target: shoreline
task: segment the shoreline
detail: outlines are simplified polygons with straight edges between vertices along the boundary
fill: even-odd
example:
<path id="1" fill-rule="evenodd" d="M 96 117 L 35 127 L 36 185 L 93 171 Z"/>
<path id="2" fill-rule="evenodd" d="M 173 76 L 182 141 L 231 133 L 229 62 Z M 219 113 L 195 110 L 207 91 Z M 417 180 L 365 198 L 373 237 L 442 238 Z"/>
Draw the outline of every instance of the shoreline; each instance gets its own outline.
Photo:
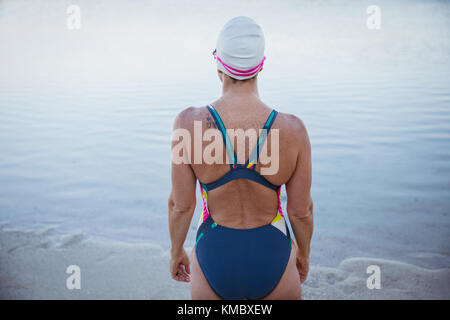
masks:
<path id="1" fill-rule="evenodd" d="M 50 237 L 52 228 L 40 232 L 0 229 L 0 299 L 181 299 L 190 299 L 189 284 L 171 280 L 169 272 L 169 252 L 158 245 L 148 244 L 129 244 L 120 242 L 91 240 L 82 233 L 67 234 L 57 242 Z M 308 279 L 303 286 L 303 299 L 450 299 L 450 268 L 436 269 L 429 269 L 406 263 L 390 260 L 354 257 L 344 259 L 337 267 L 327 267 L 311 264 Z M 69 265 L 76 265 L 80 267 L 81 277 L 81 289 L 68 290 L 65 283 L 70 275 L 65 272 Z M 380 289 L 368 289 L 366 283 L 371 274 L 366 272 L 369 265 L 377 265 L 380 269 Z"/>

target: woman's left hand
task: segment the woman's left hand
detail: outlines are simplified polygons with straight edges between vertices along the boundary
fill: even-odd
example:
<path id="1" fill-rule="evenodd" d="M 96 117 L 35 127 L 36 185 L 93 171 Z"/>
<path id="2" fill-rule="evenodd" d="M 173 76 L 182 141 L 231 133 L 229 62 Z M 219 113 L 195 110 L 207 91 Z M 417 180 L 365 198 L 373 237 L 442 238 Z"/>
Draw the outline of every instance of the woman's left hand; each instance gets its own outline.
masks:
<path id="1" fill-rule="evenodd" d="M 183 249 L 179 252 L 171 252 L 170 266 L 170 270 L 172 278 L 177 281 L 190 282 L 190 264 L 188 256 L 185 250 Z"/>

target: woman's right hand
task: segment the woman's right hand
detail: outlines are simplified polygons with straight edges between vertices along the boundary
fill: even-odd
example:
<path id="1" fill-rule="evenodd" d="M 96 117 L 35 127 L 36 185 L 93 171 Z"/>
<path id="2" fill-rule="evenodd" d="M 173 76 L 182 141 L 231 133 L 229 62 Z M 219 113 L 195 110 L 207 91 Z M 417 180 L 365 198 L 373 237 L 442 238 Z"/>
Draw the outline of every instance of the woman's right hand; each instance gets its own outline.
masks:
<path id="1" fill-rule="evenodd" d="M 296 261 L 296 265 L 300 276 L 300 280 L 302 284 L 306 281 L 308 275 L 309 269 L 309 256 L 304 256 L 300 255 L 297 251 Z"/>
<path id="2" fill-rule="evenodd" d="M 171 251 L 170 268 L 170 272 L 173 280 L 185 282 L 190 282 L 190 264 L 188 256 L 184 249 L 176 251 Z"/>

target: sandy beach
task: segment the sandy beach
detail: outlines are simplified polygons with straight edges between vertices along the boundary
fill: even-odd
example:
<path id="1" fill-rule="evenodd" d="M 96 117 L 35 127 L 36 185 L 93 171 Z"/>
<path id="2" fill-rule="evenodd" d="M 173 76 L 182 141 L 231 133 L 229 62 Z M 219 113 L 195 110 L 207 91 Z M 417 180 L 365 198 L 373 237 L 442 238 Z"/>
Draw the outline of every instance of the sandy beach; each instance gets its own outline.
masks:
<path id="1" fill-rule="evenodd" d="M 157 246 L 148 244 L 130 244 L 105 241 L 94 241 L 82 233 L 69 234 L 56 241 L 51 236 L 54 230 L 50 228 L 40 232 L 2 229 L 0 233 L 0 299 L 190 299 L 189 284 L 176 282 L 170 279 L 168 269 L 169 257 L 168 252 Z M 450 299 L 450 269 L 440 269 L 436 270 L 426 269 L 403 263 L 385 260 L 353 257 L 344 260 L 335 268 L 312 265 L 308 281 L 303 285 L 303 299 Z M 81 288 L 72 290 L 66 289 L 66 280 L 69 276 L 66 272 L 68 265 L 79 265 L 81 272 Z M 368 265 L 379 265 L 381 272 L 381 289 L 368 290 L 366 283 L 368 276 L 366 270 Z"/>

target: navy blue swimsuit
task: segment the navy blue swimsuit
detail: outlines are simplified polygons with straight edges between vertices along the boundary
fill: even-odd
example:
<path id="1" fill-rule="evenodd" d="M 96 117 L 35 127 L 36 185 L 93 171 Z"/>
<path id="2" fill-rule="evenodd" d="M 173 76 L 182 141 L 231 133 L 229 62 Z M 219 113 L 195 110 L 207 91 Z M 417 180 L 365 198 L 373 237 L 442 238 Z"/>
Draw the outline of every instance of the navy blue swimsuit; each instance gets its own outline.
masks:
<path id="1" fill-rule="evenodd" d="M 198 228 L 195 248 L 197 259 L 206 279 L 213 290 L 223 299 L 257 299 L 264 298 L 276 287 L 284 272 L 289 260 L 291 249 L 291 240 L 289 231 L 281 209 L 280 192 L 281 187 L 272 184 L 255 170 L 261 148 L 277 115 L 277 111 L 273 110 L 266 121 L 256 145 L 245 165 L 239 164 L 224 125 L 218 113 L 212 106 L 208 105 L 207 107 L 223 137 L 224 144 L 231 162 L 229 171 L 216 181 L 206 184 L 200 183 L 203 201 L 203 210 Z M 219 225 L 214 222 L 208 210 L 207 202 L 208 192 L 236 179 L 248 179 L 261 184 L 277 192 L 278 206 L 276 216 L 271 223 L 260 227 L 248 229 L 235 229 Z"/>

